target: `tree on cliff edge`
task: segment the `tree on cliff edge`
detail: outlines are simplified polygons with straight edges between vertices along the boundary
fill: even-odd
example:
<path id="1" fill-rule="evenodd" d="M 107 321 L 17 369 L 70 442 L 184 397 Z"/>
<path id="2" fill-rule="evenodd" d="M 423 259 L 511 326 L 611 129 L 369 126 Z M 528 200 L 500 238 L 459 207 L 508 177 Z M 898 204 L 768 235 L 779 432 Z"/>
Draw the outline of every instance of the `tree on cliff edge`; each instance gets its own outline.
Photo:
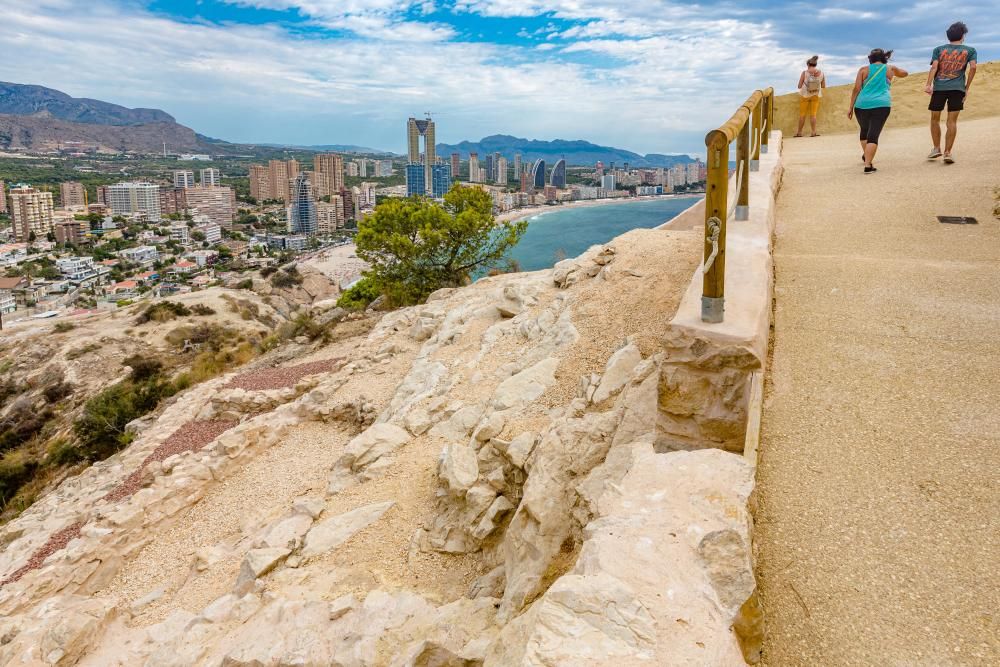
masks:
<path id="1" fill-rule="evenodd" d="M 369 263 L 371 268 L 365 273 L 365 280 L 380 293 L 385 295 L 391 305 L 398 306 L 422 302 L 431 292 L 444 287 L 457 287 L 468 283 L 475 272 L 484 271 L 501 263 L 505 255 L 521 238 L 527 227 L 527 222 L 497 222 L 492 214 L 492 199 L 488 193 L 480 189 L 456 185 L 445 195 L 443 205 L 422 197 L 402 199 L 389 199 L 379 204 L 372 215 L 362 221 L 355 239 L 358 257 Z"/>

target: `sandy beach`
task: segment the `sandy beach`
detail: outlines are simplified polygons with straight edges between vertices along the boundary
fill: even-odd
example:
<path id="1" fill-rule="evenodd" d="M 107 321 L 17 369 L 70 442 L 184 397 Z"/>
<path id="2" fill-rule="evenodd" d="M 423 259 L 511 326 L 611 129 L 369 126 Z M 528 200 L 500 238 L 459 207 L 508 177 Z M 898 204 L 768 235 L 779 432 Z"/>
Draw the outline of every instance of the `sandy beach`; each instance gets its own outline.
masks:
<path id="1" fill-rule="evenodd" d="M 688 197 L 702 197 L 703 193 L 696 194 L 678 194 L 615 198 L 588 200 L 581 200 L 553 206 L 539 206 L 523 208 L 505 212 L 496 216 L 497 222 L 516 221 L 523 220 L 545 212 L 563 211 L 610 204 L 619 204 L 643 201 Z"/>
<path id="2" fill-rule="evenodd" d="M 352 282 L 361 277 L 361 273 L 367 268 L 367 264 L 356 256 L 356 248 L 354 243 L 321 250 L 303 261 L 326 275 L 343 289 Z"/>

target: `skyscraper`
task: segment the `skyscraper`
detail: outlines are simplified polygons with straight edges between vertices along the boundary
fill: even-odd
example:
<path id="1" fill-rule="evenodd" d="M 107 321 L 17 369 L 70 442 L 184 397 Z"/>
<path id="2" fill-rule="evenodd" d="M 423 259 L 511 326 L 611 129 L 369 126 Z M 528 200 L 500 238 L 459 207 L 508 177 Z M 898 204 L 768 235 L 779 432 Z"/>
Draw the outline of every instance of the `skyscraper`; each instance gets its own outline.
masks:
<path id="1" fill-rule="evenodd" d="M 0 213 L 7 213 L 7 205 L 4 181 L 0 180 Z"/>
<path id="2" fill-rule="evenodd" d="M 450 166 L 445 164 L 433 165 L 432 172 L 432 196 L 435 198 L 442 198 L 449 191 L 451 184 Z"/>
<path id="3" fill-rule="evenodd" d="M 519 178 L 522 171 L 522 159 L 520 153 L 515 153 L 514 160 L 514 173 L 516 178 Z"/>
<path id="4" fill-rule="evenodd" d="M 550 176 L 550 185 L 557 188 L 565 189 L 566 185 L 566 163 L 564 159 L 560 159 L 555 164 Z"/>
<path id="5" fill-rule="evenodd" d="M 41 192 L 29 186 L 23 185 L 10 188 L 10 215 L 12 219 L 14 239 L 20 242 L 28 242 L 33 232 L 37 240 L 44 240 L 47 234 L 53 230 L 53 197 L 51 192 Z"/>
<path id="6" fill-rule="evenodd" d="M 487 154 L 484 161 L 485 171 L 485 181 L 496 181 L 495 158 L 493 154 Z"/>
<path id="7" fill-rule="evenodd" d="M 214 186 L 216 187 L 221 185 L 221 174 L 219 170 L 214 168 L 200 169 L 200 184 L 203 186 Z"/>
<path id="8" fill-rule="evenodd" d="M 506 185 L 508 181 L 508 167 L 507 158 L 500 156 L 497 161 L 497 173 L 496 182 L 502 185 Z"/>
<path id="9" fill-rule="evenodd" d="M 337 193 L 344 187 L 344 164 L 342 155 L 332 153 L 315 154 L 313 162 L 315 174 L 314 187 L 316 197 L 320 198 Z"/>
<path id="10" fill-rule="evenodd" d="M 433 196 L 433 168 L 436 163 L 435 130 L 434 121 L 429 118 L 421 120 L 409 117 L 407 126 L 408 142 L 408 164 L 424 164 L 424 176 L 423 181 L 426 195 Z M 422 136 L 424 140 L 424 150 L 422 156 L 420 149 L 420 140 Z M 408 193 L 416 188 L 407 187 Z M 408 176 L 411 170 L 407 169 Z"/>
<path id="11" fill-rule="evenodd" d="M 178 170 L 173 172 L 174 188 L 187 188 L 195 185 L 194 172 L 189 170 Z"/>
<path id="12" fill-rule="evenodd" d="M 476 183 L 481 181 L 479 173 L 480 168 L 479 167 L 478 154 L 471 151 L 469 159 L 469 182 Z"/>
<path id="13" fill-rule="evenodd" d="M 72 207 L 83 207 L 85 204 L 85 191 L 82 183 L 72 181 L 60 183 L 60 197 L 61 205 L 64 209 Z"/>
<path id="14" fill-rule="evenodd" d="M 271 160 L 268 165 L 251 165 L 249 175 L 251 196 L 258 201 L 273 200 L 288 201 L 291 182 L 299 173 L 299 163 L 293 159 L 288 161 L 276 160 Z"/>
<path id="15" fill-rule="evenodd" d="M 109 205 L 114 215 L 129 215 L 137 213 L 145 214 L 148 221 L 159 221 L 161 214 L 159 197 L 160 189 L 158 185 L 146 182 L 125 182 L 112 185 L 108 187 Z"/>
<path id="16" fill-rule="evenodd" d="M 452 176 L 456 178 L 459 177 L 460 171 L 460 153 L 451 153 L 451 166 Z"/>
<path id="17" fill-rule="evenodd" d="M 227 187 L 195 186 L 184 190 L 186 208 L 193 215 L 205 216 L 210 221 L 227 230 L 231 229 L 234 218 L 234 194 L 231 188 Z"/>
<path id="18" fill-rule="evenodd" d="M 318 228 L 317 210 L 313 195 L 312 188 L 304 173 L 300 173 L 293 179 L 290 191 L 291 198 L 288 210 L 288 224 L 290 232 L 299 234 L 316 235 Z"/>
<path id="19" fill-rule="evenodd" d="M 544 189 L 545 183 L 545 161 L 539 158 L 534 164 L 531 171 L 530 182 L 533 188 L 537 190 L 541 190 Z"/>

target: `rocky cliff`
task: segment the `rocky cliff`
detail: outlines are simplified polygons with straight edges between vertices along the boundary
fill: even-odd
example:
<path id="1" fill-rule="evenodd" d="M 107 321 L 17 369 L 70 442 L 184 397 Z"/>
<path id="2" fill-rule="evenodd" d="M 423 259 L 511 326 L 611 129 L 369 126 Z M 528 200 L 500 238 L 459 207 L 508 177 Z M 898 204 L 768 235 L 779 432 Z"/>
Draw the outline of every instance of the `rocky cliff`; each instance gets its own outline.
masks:
<path id="1" fill-rule="evenodd" d="M 759 628 L 749 551 L 752 468 L 743 457 L 695 440 L 678 440 L 661 429 L 661 404 L 672 386 L 665 364 L 665 335 L 701 253 L 699 232 L 637 230 L 546 271 L 492 277 L 464 289 L 437 291 L 424 305 L 387 313 L 367 335 L 340 338 L 272 368 L 225 375 L 187 392 L 139 432 L 130 448 L 68 480 L 0 532 L 0 662 L 94 665 L 319 665 L 467 666 L 554 665 L 739 665 L 752 656 Z M 692 403 L 705 387 L 693 386 L 686 397 Z"/>

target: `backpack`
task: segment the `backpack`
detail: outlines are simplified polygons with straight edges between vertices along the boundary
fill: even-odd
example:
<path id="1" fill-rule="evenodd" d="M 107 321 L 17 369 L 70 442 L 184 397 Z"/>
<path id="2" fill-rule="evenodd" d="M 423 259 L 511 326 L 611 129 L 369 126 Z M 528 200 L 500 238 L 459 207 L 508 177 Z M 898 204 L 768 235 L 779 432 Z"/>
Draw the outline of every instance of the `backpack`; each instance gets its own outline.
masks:
<path id="1" fill-rule="evenodd" d="M 822 75 L 818 76 L 810 74 L 806 77 L 805 88 L 808 93 L 814 94 L 820 91 L 822 80 Z"/>

